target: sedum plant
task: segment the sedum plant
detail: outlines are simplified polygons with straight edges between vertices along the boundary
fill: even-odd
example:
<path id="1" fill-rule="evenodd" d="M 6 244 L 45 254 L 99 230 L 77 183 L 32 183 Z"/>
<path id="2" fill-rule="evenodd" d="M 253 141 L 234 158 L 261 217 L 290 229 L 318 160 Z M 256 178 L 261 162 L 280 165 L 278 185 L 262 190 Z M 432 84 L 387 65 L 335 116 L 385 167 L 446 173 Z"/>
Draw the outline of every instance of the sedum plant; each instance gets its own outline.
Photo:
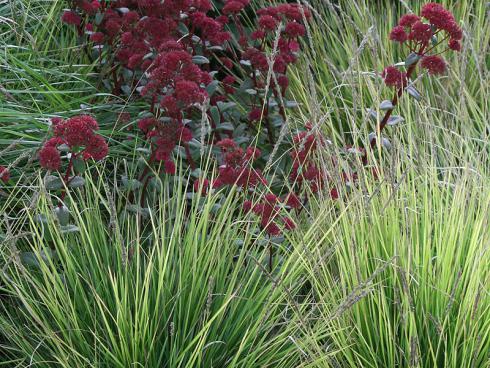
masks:
<path id="1" fill-rule="evenodd" d="M 257 197 L 257 200 L 275 184 L 262 173 L 276 146 L 284 153 L 292 143 L 284 145 L 285 109 L 295 104 L 285 99 L 288 86 L 287 70 L 298 58 L 300 50 L 299 40 L 306 32 L 304 24 L 311 16 L 309 10 L 297 4 L 282 4 L 261 9 L 256 13 L 257 21 L 250 24 L 244 17 L 249 0 L 207 1 L 178 1 L 122 0 L 106 2 L 80 0 L 73 2 L 73 8 L 64 12 L 62 21 L 75 27 L 80 35 L 93 47 L 104 82 L 115 95 L 125 95 L 131 100 L 145 101 L 148 107 L 138 115 L 137 125 L 145 141 L 145 166 L 131 186 L 141 188 L 139 205 L 134 203 L 136 195 L 130 196 L 131 206 L 141 212 L 149 205 L 146 195 L 149 181 L 155 176 L 176 174 L 176 163 L 181 161 L 192 172 L 195 188 L 203 187 L 202 193 L 236 185 L 242 188 L 247 197 Z M 205 178 L 200 175 L 210 153 L 219 169 L 215 178 Z M 264 224 L 263 228 L 272 235 L 279 233 L 275 224 Z M 291 221 L 285 227 L 292 228 Z"/>
<path id="2" fill-rule="evenodd" d="M 421 95 L 413 85 L 412 79 L 416 72 L 418 66 L 430 75 L 440 75 L 445 73 L 447 65 L 441 54 L 450 51 L 461 51 L 462 30 L 456 21 L 452 13 L 437 3 L 428 3 L 421 8 L 420 16 L 412 13 L 403 15 L 396 26 L 392 29 L 389 36 L 390 40 L 399 43 L 408 53 L 405 61 L 385 68 L 382 74 L 386 86 L 393 88 L 394 92 L 392 100 L 385 100 L 380 104 L 379 109 L 386 112 L 377 125 L 379 134 L 387 126 L 395 125 L 404 119 L 400 116 L 391 115 L 405 91 L 415 99 L 420 100 Z M 372 148 L 376 143 L 376 133 L 371 133 L 369 139 Z M 378 115 L 373 109 L 369 111 L 374 120 L 378 122 Z M 387 141 L 383 140 L 384 145 L 390 145 Z"/>
<path id="3" fill-rule="evenodd" d="M 298 4 L 282 4 L 259 9 L 251 23 L 244 20 L 249 0 L 230 0 L 213 3 L 207 0 L 161 2 L 148 0 L 121 0 L 109 2 L 78 0 L 62 16 L 62 21 L 76 27 L 78 32 L 93 48 L 103 81 L 115 95 L 125 95 L 131 101 L 145 101 L 146 106 L 137 119 L 137 125 L 144 139 L 144 147 L 139 147 L 145 162 L 137 179 L 121 178 L 130 191 L 128 210 L 143 214 L 152 205 L 147 195 L 150 181 L 157 176 L 176 175 L 179 161 L 186 167 L 194 194 L 205 195 L 211 191 L 236 186 L 243 192 L 243 210 L 256 214 L 261 229 L 271 236 L 278 236 L 296 226 L 292 214 L 308 204 L 308 194 L 328 190 L 331 198 L 338 199 L 345 191 L 318 163 L 318 154 L 330 143 L 309 123 L 289 140 L 285 139 L 286 108 L 295 105 L 286 99 L 289 82 L 287 75 L 288 67 L 296 62 L 301 51 L 300 40 L 306 33 L 305 22 L 312 17 L 308 9 Z M 378 109 L 385 112 L 382 119 L 374 109 L 369 111 L 377 125 L 377 132 L 369 134 L 369 145 L 373 148 L 386 125 L 395 125 L 404 118 L 392 114 L 404 92 L 416 98 L 421 98 L 412 81 L 419 65 L 431 75 L 443 74 L 447 66 L 440 54 L 448 50 L 459 51 L 462 32 L 453 15 L 439 4 L 430 3 L 423 6 L 420 16 L 413 14 L 404 15 L 390 33 L 390 38 L 407 49 L 408 55 L 405 62 L 386 67 L 382 74 L 385 84 L 394 90 L 393 99 L 383 101 Z M 47 144 L 40 153 L 41 163 L 44 167 L 58 169 L 59 153 Z M 100 139 L 93 135 L 94 144 L 83 141 L 84 151 L 73 153 L 67 170 L 95 147 Z M 354 184 L 359 176 L 354 168 L 342 168 L 340 184 L 346 186 Z M 282 168 L 283 177 L 275 177 L 263 171 L 270 161 Z M 347 146 L 345 153 L 361 154 L 363 165 L 368 165 L 367 149 Z M 203 175 L 209 157 L 213 158 L 218 171 L 211 179 Z M 70 184 L 73 179 L 66 173 L 65 184 Z M 383 146 L 390 146 L 389 140 L 382 138 Z M 105 146 L 97 155 L 105 156 Z M 378 177 L 375 169 L 372 177 Z M 281 159 L 273 161 L 275 155 Z"/>

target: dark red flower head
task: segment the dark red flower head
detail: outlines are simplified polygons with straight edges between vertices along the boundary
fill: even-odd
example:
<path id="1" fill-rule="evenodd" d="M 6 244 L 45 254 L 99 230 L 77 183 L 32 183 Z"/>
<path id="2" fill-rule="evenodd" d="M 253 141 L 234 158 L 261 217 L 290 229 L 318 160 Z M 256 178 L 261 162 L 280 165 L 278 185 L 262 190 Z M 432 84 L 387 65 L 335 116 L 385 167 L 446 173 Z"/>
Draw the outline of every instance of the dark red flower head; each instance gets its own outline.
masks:
<path id="1" fill-rule="evenodd" d="M 172 175 L 174 175 L 176 172 L 176 166 L 174 162 L 170 160 L 168 160 L 164 162 L 164 167 L 165 173 Z"/>
<path id="2" fill-rule="evenodd" d="M 51 146 L 45 146 L 39 151 L 39 155 L 40 165 L 44 168 L 50 170 L 58 170 L 61 165 L 61 159 L 59 151 L 55 147 Z"/>
<path id="3" fill-rule="evenodd" d="M 62 137 L 70 147 L 81 146 L 87 145 L 90 139 L 94 135 L 93 131 L 98 129 L 98 125 L 95 119 L 90 116 L 86 115 L 79 115 L 81 116 L 76 116 L 59 123 L 54 128 L 55 134 Z"/>
<path id="4" fill-rule="evenodd" d="M 284 228 L 287 230 L 294 230 L 296 227 L 296 225 L 293 220 L 289 217 L 283 217 L 282 220 L 284 224 Z"/>
<path id="5" fill-rule="evenodd" d="M 268 31 L 272 31 L 276 29 L 277 25 L 277 20 L 273 17 L 269 15 L 264 15 L 259 18 L 259 26 L 264 29 Z"/>
<path id="6" fill-rule="evenodd" d="M 404 27 L 400 26 L 395 26 L 390 33 L 389 38 L 391 39 L 390 40 L 402 43 L 406 41 L 408 39 L 408 35 L 405 31 Z"/>
<path id="7" fill-rule="evenodd" d="M 83 154 L 84 159 L 88 159 L 91 158 L 97 161 L 101 160 L 107 156 L 108 152 L 108 146 L 105 140 L 102 136 L 98 135 L 92 135 L 88 141 Z"/>
<path id="8" fill-rule="evenodd" d="M 458 40 L 454 39 L 450 39 L 448 43 L 448 46 L 451 50 L 456 51 L 460 51 L 461 49 L 461 44 Z"/>
<path id="9" fill-rule="evenodd" d="M 192 104 L 197 103 L 202 103 L 207 94 L 194 82 L 186 80 L 181 80 L 176 83 L 174 95 L 177 100 L 182 103 L 187 107 Z"/>
<path id="10" fill-rule="evenodd" d="M 222 9 L 223 14 L 227 15 L 236 14 L 242 11 L 249 2 L 248 0 L 228 0 Z"/>
<path id="11" fill-rule="evenodd" d="M 305 35 L 306 31 L 305 32 L 305 27 L 301 24 L 297 22 L 293 21 L 286 24 L 285 30 L 285 34 L 291 38 L 301 37 Z"/>
<path id="12" fill-rule="evenodd" d="M 449 25 L 455 22 L 454 16 L 440 4 L 436 3 L 428 3 L 423 6 L 421 11 L 421 15 L 428 20 L 433 25 L 440 29 L 447 30 Z"/>
<path id="13" fill-rule="evenodd" d="M 256 108 L 249 112 L 249 114 L 248 117 L 250 121 L 258 121 L 262 119 L 262 108 Z"/>
<path id="14" fill-rule="evenodd" d="M 421 19 L 416 15 L 414 14 L 404 14 L 400 19 L 398 25 L 402 27 L 410 27 L 418 21 Z"/>
<path id="15" fill-rule="evenodd" d="M 301 202 L 298 196 L 294 192 L 290 192 L 292 193 L 289 193 L 286 199 L 286 205 L 287 205 L 292 208 L 297 209 L 299 209 L 301 206 Z"/>
<path id="16" fill-rule="evenodd" d="M 431 38 L 433 34 L 432 30 L 430 25 L 419 21 L 412 25 L 412 28 L 410 34 L 408 35 L 408 39 L 423 43 L 427 43 Z"/>
<path id="17" fill-rule="evenodd" d="M 65 11 L 62 16 L 61 19 L 62 22 L 67 24 L 79 26 L 81 22 L 81 17 L 74 12 L 72 11 Z"/>
<path id="18" fill-rule="evenodd" d="M 90 41 L 94 42 L 96 44 L 102 44 L 104 41 L 105 36 L 104 35 L 102 32 L 96 32 L 90 35 Z"/>
<path id="19" fill-rule="evenodd" d="M 5 167 L 0 165 L 0 180 L 6 183 L 8 182 L 10 178 L 10 174 L 9 170 Z"/>
<path id="20" fill-rule="evenodd" d="M 209 188 L 209 180 L 207 179 L 199 179 L 194 182 L 193 187 L 195 192 L 201 192 L 202 195 L 206 195 Z"/>
<path id="21" fill-rule="evenodd" d="M 399 71 L 396 67 L 392 66 L 389 66 L 384 69 L 382 76 L 384 79 L 386 85 L 388 86 L 392 86 L 397 88 L 401 88 L 406 85 L 407 81 L 406 73 L 404 72 Z"/>
<path id="22" fill-rule="evenodd" d="M 421 63 L 421 67 L 428 70 L 429 74 L 433 75 L 444 74 L 444 73 L 446 69 L 446 64 L 443 58 L 437 55 L 433 55 L 429 56 L 426 56 L 422 58 Z"/>

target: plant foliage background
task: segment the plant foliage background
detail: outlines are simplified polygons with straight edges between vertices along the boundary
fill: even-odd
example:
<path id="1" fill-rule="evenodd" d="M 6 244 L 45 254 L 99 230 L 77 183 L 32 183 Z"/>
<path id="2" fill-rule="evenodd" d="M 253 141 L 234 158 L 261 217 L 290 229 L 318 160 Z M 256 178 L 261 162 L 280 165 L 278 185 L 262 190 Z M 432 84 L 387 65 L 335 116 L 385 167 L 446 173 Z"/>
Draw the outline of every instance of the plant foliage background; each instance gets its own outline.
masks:
<path id="1" fill-rule="evenodd" d="M 76 31 L 59 21 L 67 5 L 64 1 L 6 0 L 0 2 L 0 165 L 10 168 L 10 181 L 0 186 L 0 366 L 11 367 L 163 367 L 488 367 L 490 363 L 490 241 L 489 54 L 490 34 L 488 5 L 482 1 L 444 1 L 462 27 L 464 40 L 461 51 L 447 56 L 448 70 L 443 77 L 420 79 L 421 101 L 403 98 L 397 108 L 404 121 L 382 134 L 390 140 L 391 149 L 375 147 L 369 163 L 376 173 L 360 174 L 356 185 L 346 187 L 342 175 L 346 168 L 363 168 L 359 156 L 346 154 L 346 145 L 363 146 L 374 126 L 366 111 L 392 95 L 375 75 L 406 56 L 388 36 L 402 14 L 420 11 L 422 1 L 311 1 L 306 4 L 312 13 L 298 62 L 289 68 L 288 100 L 296 107 L 286 111 L 292 134 L 312 121 L 331 142 L 315 159 L 331 171 L 342 198 L 335 200 L 329 190 L 309 196 L 308 205 L 294 216 L 295 229 L 272 237 L 257 224 L 257 217 L 243 212 L 243 191 L 233 188 L 197 196 L 188 168 L 176 161 L 177 175 L 161 176 L 149 186 L 148 199 L 152 204 L 151 212 L 127 211 L 134 181 L 142 170 L 142 136 L 135 133 L 138 115 L 147 105 L 101 87 L 98 63 L 89 59 Z M 50 118 L 88 113 L 95 116 L 110 150 L 107 158 L 85 170 L 83 187 L 53 194 L 45 184 L 45 171 L 40 170 L 37 153 L 50 136 Z M 60 227 L 60 217 L 52 213 L 61 194 L 69 205 L 69 227 Z M 211 162 L 203 170 L 211 178 L 217 173 Z M 252 0 L 254 10 L 271 4 Z M 279 175 L 276 169 L 264 170 L 266 174 Z M 254 11 L 248 10 L 245 17 L 253 19 Z M 332 169 L 332 156 L 339 161 Z"/>

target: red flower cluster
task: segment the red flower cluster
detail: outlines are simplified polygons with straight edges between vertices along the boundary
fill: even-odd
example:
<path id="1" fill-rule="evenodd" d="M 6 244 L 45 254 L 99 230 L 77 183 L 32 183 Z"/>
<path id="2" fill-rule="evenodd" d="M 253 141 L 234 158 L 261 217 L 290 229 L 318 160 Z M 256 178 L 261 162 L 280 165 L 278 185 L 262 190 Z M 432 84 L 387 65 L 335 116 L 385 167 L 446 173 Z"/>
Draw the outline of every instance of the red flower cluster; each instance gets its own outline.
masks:
<path id="1" fill-rule="evenodd" d="M 431 74 L 435 75 L 444 73 L 446 69 L 446 64 L 443 58 L 437 55 L 432 55 L 428 56 L 424 56 L 421 61 L 421 67 L 425 69 Z"/>
<path id="2" fill-rule="evenodd" d="M 195 192 L 201 192 L 201 194 L 205 196 L 206 195 L 209 188 L 209 180 L 207 179 L 199 179 L 194 182 L 193 187 Z"/>
<path id="3" fill-rule="evenodd" d="M 458 41 L 462 39 L 462 31 L 451 12 L 447 10 L 441 5 L 437 3 L 428 3 L 422 7 L 421 13 L 422 17 L 426 18 L 430 23 L 432 25 L 437 29 L 446 31 L 452 40 Z"/>
<path id="4" fill-rule="evenodd" d="M 39 158 L 41 166 L 50 170 L 59 170 L 61 163 L 60 149 L 63 145 L 71 152 L 74 157 L 81 157 L 85 160 L 92 158 L 95 160 L 102 160 L 108 153 L 108 146 L 105 139 L 101 136 L 94 133 L 98 129 L 98 125 L 95 119 L 87 115 L 80 115 L 64 120 L 57 118 L 52 119 L 54 136 L 47 141 L 39 152 Z"/>
<path id="5" fill-rule="evenodd" d="M 271 123 L 271 116 L 278 113 L 285 122 L 284 106 L 265 102 L 285 96 L 289 83 L 286 73 L 289 65 L 296 62 L 300 48 L 299 39 L 307 33 L 303 22 L 312 16 L 309 10 L 297 4 L 283 4 L 258 10 L 257 28 L 250 33 L 239 15 L 251 0 L 225 0 L 220 15 L 212 12 L 215 8 L 210 0 L 118 0 L 102 2 L 97 0 L 74 0 L 74 9 L 62 17 L 64 22 L 75 25 L 86 34 L 93 43 L 101 46 L 94 49 L 108 51 L 109 57 L 100 59 L 101 63 L 110 62 L 113 93 L 118 94 L 136 91 L 131 97 L 143 97 L 149 104 L 149 117 L 139 120 L 138 125 L 151 149 L 150 164 L 163 164 L 165 173 L 175 174 L 173 153 L 177 146 L 183 147 L 190 167 L 196 168 L 192 157 L 194 146 L 188 144 L 195 134 L 206 134 L 202 138 L 221 148 L 219 174 L 212 184 L 205 178 L 195 181 L 194 190 L 205 194 L 210 187 L 219 188 L 230 184 L 250 189 L 266 182 L 260 170 L 253 167 L 260 165 L 261 150 L 252 148 L 242 149 L 234 139 L 240 137 L 231 127 L 242 126 L 245 119 L 249 123 L 250 133 L 267 133 L 268 142 L 273 145 L 275 138 L 271 129 L 276 127 L 278 119 Z M 53 145 L 54 150 L 46 147 L 42 155 L 45 166 L 55 168 L 60 166 L 58 149 Z M 236 99 L 229 95 L 246 91 L 246 95 L 239 98 L 248 108 L 248 114 L 230 107 Z M 277 52 L 271 66 L 267 56 L 279 26 L 281 26 Z M 212 132 L 199 130 L 206 116 Z M 71 145 L 82 139 L 67 131 Z M 232 35 L 229 30 L 235 31 L 240 47 L 230 42 Z M 147 180 L 149 173 L 145 169 L 140 178 L 141 182 Z M 266 96 L 265 87 L 268 82 L 273 96 Z M 270 81 L 265 80 L 270 67 L 274 74 Z M 245 88 L 237 85 L 246 79 L 250 85 Z M 63 139 L 65 144 L 67 134 L 59 134 Z M 314 167 L 306 178 L 312 178 Z M 264 120 L 264 124 L 250 124 Z M 209 107 L 207 111 L 202 111 L 203 106 Z"/>
<path id="6" fill-rule="evenodd" d="M 403 72 L 399 71 L 396 67 L 392 66 L 389 66 L 384 69 L 382 76 L 384 79 L 386 85 L 388 86 L 392 86 L 397 88 L 401 88 L 407 85 L 407 77 L 405 72 Z"/>
<path id="7" fill-rule="evenodd" d="M 70 25 L 76 25 L 76 26 L 80 25 L 82 19 L 81 18 L 81 17 L 74 12 L 72 11 L 65 11 L 62 16 L 61 18 L 62 22 L 63 22 Z"/>
<path id="8" fill-rule="evenodd" d="M 396 25 L 391 31 L 389 36 L 390 40 L 398 42 L 403 43 L 408 39 L 408 35 L 405 31 L 404 27 L 400 25 Z"/>
<path id="9" fill-rule="evenodd" d="M 227 0 L 226 3 L 223 8 L 222 11 L 224 15 L 232 15 L 240 13 L 245 7 L 249 4 L 250 0 Z"/>
<path id="10" fill-rule="evenodd" d="M 259 47 L 249 47 L 241 58 L 245 60 L 250 60 L 254 68 L 263 71 L 267 71 L 269 67 L 265 51 L 262 46 L 265 39 L 269 36 L 274 37 L 280 23 L 285 23 L 285 27 L 281 32 L 278 46 L 279 52 L 274 59 L 273 70 L 281 75 L 284 79 L 287 65 L 296 62 L 297 58 L 296 52 L 299 50 L 298 38 L 304 36 L 306 31 L 302 21 L 311 17 L 309 10 L 302 7 L 297 4 L 282 4 L 277 6 L 260 9 L 257 13 L 259 16 L 259 29 L 252 33 L 252 39 L 262 42 Z"/>
<path id="11" fill-rule="evenodd" d="M 296 226 L 293 220 L 287 216 L 279 216 L 282 210 L 281 206 L 282 202 L 278 197 L 271 193 L 265 195 L 261 201 L 254 205 L 248 200 L 244 202 L 244 210 L 247 212 L 251 211 L 260 217 L 260 224 L 266 233 L 272 236 L 276 236 L 281 234 L 281 229 L 278 224 L 278 219 L 280 219 L 285 230 L 293 230 Z"/>
<path id="12" fill-rule="evenodd" d="M 425 24 L 418 15 L 412 14 L 407 14 L 401 17 L 397 26 L 393 28 L 390 34 L 390 39 L 402 43 L 408 40 L 427 45 L 434 35 L 441 31 L 445 31 L 447 35 L 445 38 L 449 38 L 448 46 L 453 50 L 459 51 L 460 47 L 460 41 L 462 38 L 462 31 L 451 12 L 445 9 L 442 5 L 435 3 L 428 3 L 422 7 L 421 16 L 430 22 Z"/>
<path id="13" fill-rule="evenodd" d="M 0 165 L 0 180 L 6 183 L 10 180 L 10 174 L 9 170 L 5 167 Z"/>
<path id="14" fill-rule="evenodd" d="M 319 145 L 323 145 L 321 138 L 312 131 L 312 127 L 308 123 L 307 130 L 299 133 L 293 138 L 294 147 L 290 154 L 293 161 L 290 179 L 293 184 L 297 184 L 301 189 L 303 183 L 307 184 L 313 193 L 315 193 L 321 188 L 324 181 L 324 176 L 318 167 L 315 161 L 314 152 L 318 147 Z"/>
<path id="15" fill-rule="evenodd" d="M 170 42 L 164 46 L 169 50 L 159 54 L 154 61 L 150 71 L 150 78 L 148 83 L 144 88 L 142 92 L 144 96 L 149 95 L 154 99 L 161 95 L 162 97 L 160 106 L 165 109 L 168 115 L 177 119 L 182 119 L 182 113 L 197 103 L 202 103 L 207 96 L 204 86 L 211 82 L 211 77 L 208 73 L 200 69 L 197 65 L 192 62 L 192 55 L 183 49 L 180 44 L 174 42 Z"/>
<path id="16" fill-rule="evenodd" d="M 417 22 L 413 24 L 411 28 L 411 32 L 409 33 L 408 38 L 409 40 L 417 42 L 417 43 L 426 44 L 431 40 L 433 33 L 430 24 L 424 23 L 420 21 L 417 21 Z"/>
<path id="17" fill-rule="evenodd" d="M 392 30 L 389 36 L 391 40 L 401 43 L 407 42 L 409 48 L 412 54 L 419 59 L 413 59 L 410 65 L 410 75 L 413 70 L 421 58 L 421 67 L 427 69 L 430 74 L 443 74 L 446 69 L 446 64 L 443 58 L 436 54 L 431 55 L 431 51 L 438 45 L 448 39 L 447 50 L 460 51 L 461 47 L 462 31 L 451 12 L 445 9 L 442 5 L 435 3 L 428 3 L 422 7 L 421 13 L 420 17 L 414 14 L 407 14 L 401 17 L 397 25 Z M 405 87 L 410 76 L 399 71 L 394 67 L 388 67 L 384 71 L 382 76 L 388 86 L 393 86 L 400 89 Z M 428 19 L 428 23 L 424 22 L 422 18 Z"/>
<path id="18" fill-rule="evenodd" d="M 223 164 L 219 168 L 219 175 L 213 183 L 213 188 L 218 188 L 227 185 L 237 185 L 244 188 L 250 187 L 254 187 L 260 184 L 267 184 L 267 183 L 260 170 L 252 168 L 252 163 L 260 157 L 261 153 L 258 149 L 250 147 L 244 150 L 237 145 L 232 139 L 227 138 L 218 142 L 217 146 L 221 148 Z"/>
<path id="19" fill-rule="evenodd" d="M 175 174 L 176 169 L 174 161 L 172 159 L 172 152 L 177 145 L 188 142 L 192 139 L 192 134 L 190 130 L 181 123 L 175 120 L 168 122 L 163 122 L 153 118 L 143 118 L 138 123 L 138 127 L 143 131 L 150 142 L 152 147 L 152 160 L 164 162 L 164 169 L 167 174 Z"/>

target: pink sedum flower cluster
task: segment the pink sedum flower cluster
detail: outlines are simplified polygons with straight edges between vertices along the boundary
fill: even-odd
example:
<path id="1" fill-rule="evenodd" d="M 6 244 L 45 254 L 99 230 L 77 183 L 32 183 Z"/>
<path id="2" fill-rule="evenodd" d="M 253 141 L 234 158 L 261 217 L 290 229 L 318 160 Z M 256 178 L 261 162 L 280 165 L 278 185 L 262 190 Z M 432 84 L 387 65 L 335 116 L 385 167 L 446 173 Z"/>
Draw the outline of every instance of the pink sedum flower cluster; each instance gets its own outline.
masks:
<path id="1" fill-rule="evenodd" d="M 407 46 L 410 51 L 415 54 L 421 59 L 420 66 L 431 74 L 436 75 L 445 73 L 446 69 L 446 63 L 440 55 L 432 52 L 439 44 L 446 44 L 446 49 L 441 52 L 449 50 L 461 51 L 462 30 L 456 21 L 452 13 L 437 3 L 428 3 L 423 6 L 421 10 L 420 16 L 413 14 L 407 14 L 401 17 L 397 26 L 394 27 L 390 33 L 390 40 L 394 41 Z M 405 87 L 405 82 L 403 76 L 395 73 L 392 66 L 390 70 L 385 69 L 384 77 L 387 85 L 392 86 L 398 89 Z M 398 81 L 403 79 L 403 83 Z"/>
<path id="2" fill-rule="evenodd" d="M 293 230 L 296 226 L 293 220 L 288 216 L 281 216 L 281 205 L 284 203 L 275 195 L 271 193 L 265 195 L 259 203 L 253 204 L 248 200 L 244 202 L 244 210 L 247 212 L 251 211 L 255 214 L 260 217 L 260 224 L 266 233 L 272 236 L 277 236 L 281 234 L 281 227 L 286 230 Z"/>
<path id="3" fill-rule="evenodd" d="M 405 91 L 418 100 L 422 97 L 410 82 L 419 65 L 430 75 L 440 75 L 446 73 L 447 65 L 441 54 L 447 51 L 460 51 L 463 32 L 451 12 L 438 3 L 428 3 L 423 6 L 419 15 L 412 14 L 403 15 L 396 26 L 390 32 L 390 40 L 397 42 L 403 47 L 408 49 L 409 53 L 404 63 L 400 63 L 395 66 L 389 66 L 385 68 L 381 75 L 386 85 L 395 89 L 393 99 L 384 101 L 380 106 L 380 110 L 386 110 L 385 114 L 378 126 L 378 132 L 382 131 L 386 125 L 393 125 L 404 119 L 398 116 L 391 116 L 393 110 Z M 370 145 L 373 148 L 376 143 L 376 132 L 371 132 Z M 370 108 L 370 113 L 377 121 L 377 114 Z M 397 66 L 403 66 L 405 71 L 398 70 Z M 384 145 L 390 146 L 389 141 L 385 141 Z M 367 157 L 363 160 L 367 162 Z"/>
<path id="4" fill-rule="evenodd" d="M 258 132 L 266 137 L 260 149 L 272 150 L 277 135 L 271 121 L 274 114 L 279 115 L 285 121 L 284 107 L 269 107 L 268 99 L 280 100 L 285 97 L 289 82 L 286 69 L 298 60 L 300 49 L 299 39 L 307 33 L 303 22 L 311 17 L 310 10 L 297 4 L 283 4 L 260 9 L 257 13 L 256 28 L 250 31 L 241 14 L 250 4 L 250 0 L 228 0 L 212 3 L 208 0 L 116 0 L 111 2 L 92 0 L 75 0 L 73 9 L 63 14 L 62 21 L 77 28 L 79 32 L 85 32 L 95 48 L 110 55 L 107 59 L 115 61 L 108 67 L 113 71 L 110 77 L 114 95 L 125 93 L 123 89 L 136 91 L 133 95 L 148 102 L 149 111 L 136 123 L 150 148 L 148 163 L 167 174 L 175 174 L 175 153 L 178 148 L 185 154 L 185 161 L 192 170 L 199 167 L 198 157 L 190 141 L 196 140 L 219 148 L 217 177 L 212 181 L 202 177 L 194 182 L 194 191 L 206 194 L 210 188 L 218 189 L 235 185 L 252 192 L 256 187 L 268 184 L 260 169 L 263 165 L 261 150 L 257 148 L 242 148 L 243 136 L 236 135 L 234 128 L 244 121 L 248 124 L 247 134 L 252 138 Z M 59 166 L 58 155 L 47 147 L 43 155 L 44 164 L 53 168 Z M 239 109 L 234 109 L 234 115 L 225 110 L 238 98 L 246 109 L 239 118 L 235 117 Z M 200 128 L 204 112 L 212 129 L 204 137 Z M 271 63 L 268 56 L 276 34 L 279 35 L 276 54 Z M 151 171 L 147 166 L 140 177 L 140 181 L 147 182 Z M 270 68 L 274 74 L 273 79 L 265 80 Z M 224 124 L 233 124 L 233 129 L 220 129 Z M 254 93 L 243 97 L 244 89 Z M 270 93 L 266 96 L 265 87 L 268 83 Z"/>
<path id="5" fill-rule="evenodd" d="M 0 181 L 7 183 L 10 179 L 10 171 L 5 167 L 0 165 Z"/>
<path id="6" fill-rule="evenodd" d="M 229 137 L 218 142 L 217 145 L 222 151 L 223 163 L 219 168 L 219 175 L 213 183 L 213 188 L 218 188 L 227 185 L 236 185 L 245 188 L 258 186 L 260 184 L 267 184 L 267 182 L 259 169 L 256 169 L 252 167 L 253 162 L 259 158 L 261 154 L 260 149 L 249 147 L 245 150 L 241 148 Z"/>
<path id="7" fill-rule="evenodd" d="M 395 87 L 398 89 L 403 88 L 407 83 L 407 76 L 406 72 L 402 72 L 397 69 L 397 68 L 393 66 L 389 66 L 384 69 L 382 76 L 384 79 L 386 85 L 389 86 Z"/>
<path id="8" fill-rule="evenodd" d="M 275 184 L 266 179 L 262 171 L 279 135 L 281 125 L 286 121 L 285 104 L 280 103 L 286 98 L 289 85 L 288 68 L 297 61 L 301 50 L 300 41 L 306 34 L 305 22 L 312 16 L 307 8 L 293 2 L 266 7 L 255 12 L 255 25 L 250 29 L 242 14 L 250 4 L 250 0 L 225 0 L 212 2 L 208 0 L 116 0 L 112 1 L 74 0 L 74 8 L 62 14 L 62 21 L 75 27 L 81 35 L 85 33 L 97 52 L 97 57 L 111 73 L 105 76 L 115 95 L 125 94 L 131 99 L 144 101 L 148 108 L 136 123 L 149 149 L 147 165 L 139 178 L 145 188 L 153 172 L 171 175 L 176 173 L 176 153 L 181 154 L 190 170 L 199 169 L 202 150 L 214 148 L 218 170 L 215 180 L 200 177 L 192 183 L 194 191 L 205 196 L 209 191 L 234 186 L 241 187 L 247 200 L 244 207 L 260 218 L 260 225 L 269 235 L 279 235 L 283 229 L 294 229 L 294 223 L 282 210 L 300 211 L 303 205 L 299 195 L 327 189 L 334 200 L 344 191 L 330 183 L 330 177 L 317 165 L 316 152 L 325 147 L 326 141 L 310 125 L 295 135 L 287 150 L 280 153 L 290 164 L 289 193 L 281 197 L 283 193 L 262 195 L 262 186 Z M 410 51 L 404 71 L 396 66 L 387 66 L 381 75 L 386 85 L 394 89 L 395 93 L 381 126 L 380 132 L 388 122 L 392 110 L 409 84 L 418 65 L 433 75 L 445 73 L 447 65 L 435 48 L 442 44 L 449 50 L 460 51 L 462 32 L 451 13 L 439 4 L 429 3 L 422 8 L 420 15 L 405 14 L 388 36 Z M 61 165 L 59 146 L 65 145 L 82 157 L 99 159 L 108 154 L 104 139 L 94 133 L 98 127 L 86 117 L 54 123 L 55 136 L 47 142 L 40 154 L 41 165 L 56 171 Z M 357 172 L 342 172 L 340 183 L 356 183 Z M 347 148 L 346 153 L 362 154 L 362 164 L 367 164 L 366 150 Z M 258 148 L 246 147 L 256 141 Z M 144 193 L 140 203 L 145 204 Z M 239 101 L 239 108 L 232 107 Z"/>
<path id="9" fill-rule="evenodd" d="M 42 167 L 46 169 L 55 171 L 60 169 L 62 164 L 60 149 L 64 148 L 71 152 L 73 158 L 79 157 L 85 160 L 91 159 L 100 160 L 104 158 L 108 153 L 108 146 L 105 140 L 102 136 L 95 134 L 95 131 L 99 129 L 98 124 L 95 119 L 87 115 L 80 115 L 65 120 L 57 118 L 52 119 L 54 136 L 46 141 L 39 153 L 39 160 Z"/>
<path id="10" fill-rule="evenodd" d="M 316 162 L 315 157 L 315 151 L 319 148 L 323 147 L 325 143 L 319 135 L 312 131 L 312 126 L 309 124 L 306 125 L 307 130 L 297 133 L 292 140 L 294 145 L 290 155 L 293 161 L 290 177 L 290 181 L 301 188 L 306 184 L 312 192 L 315 193 L 322 188 L 325 180 L 325 176 L 321 171 Z"/>

